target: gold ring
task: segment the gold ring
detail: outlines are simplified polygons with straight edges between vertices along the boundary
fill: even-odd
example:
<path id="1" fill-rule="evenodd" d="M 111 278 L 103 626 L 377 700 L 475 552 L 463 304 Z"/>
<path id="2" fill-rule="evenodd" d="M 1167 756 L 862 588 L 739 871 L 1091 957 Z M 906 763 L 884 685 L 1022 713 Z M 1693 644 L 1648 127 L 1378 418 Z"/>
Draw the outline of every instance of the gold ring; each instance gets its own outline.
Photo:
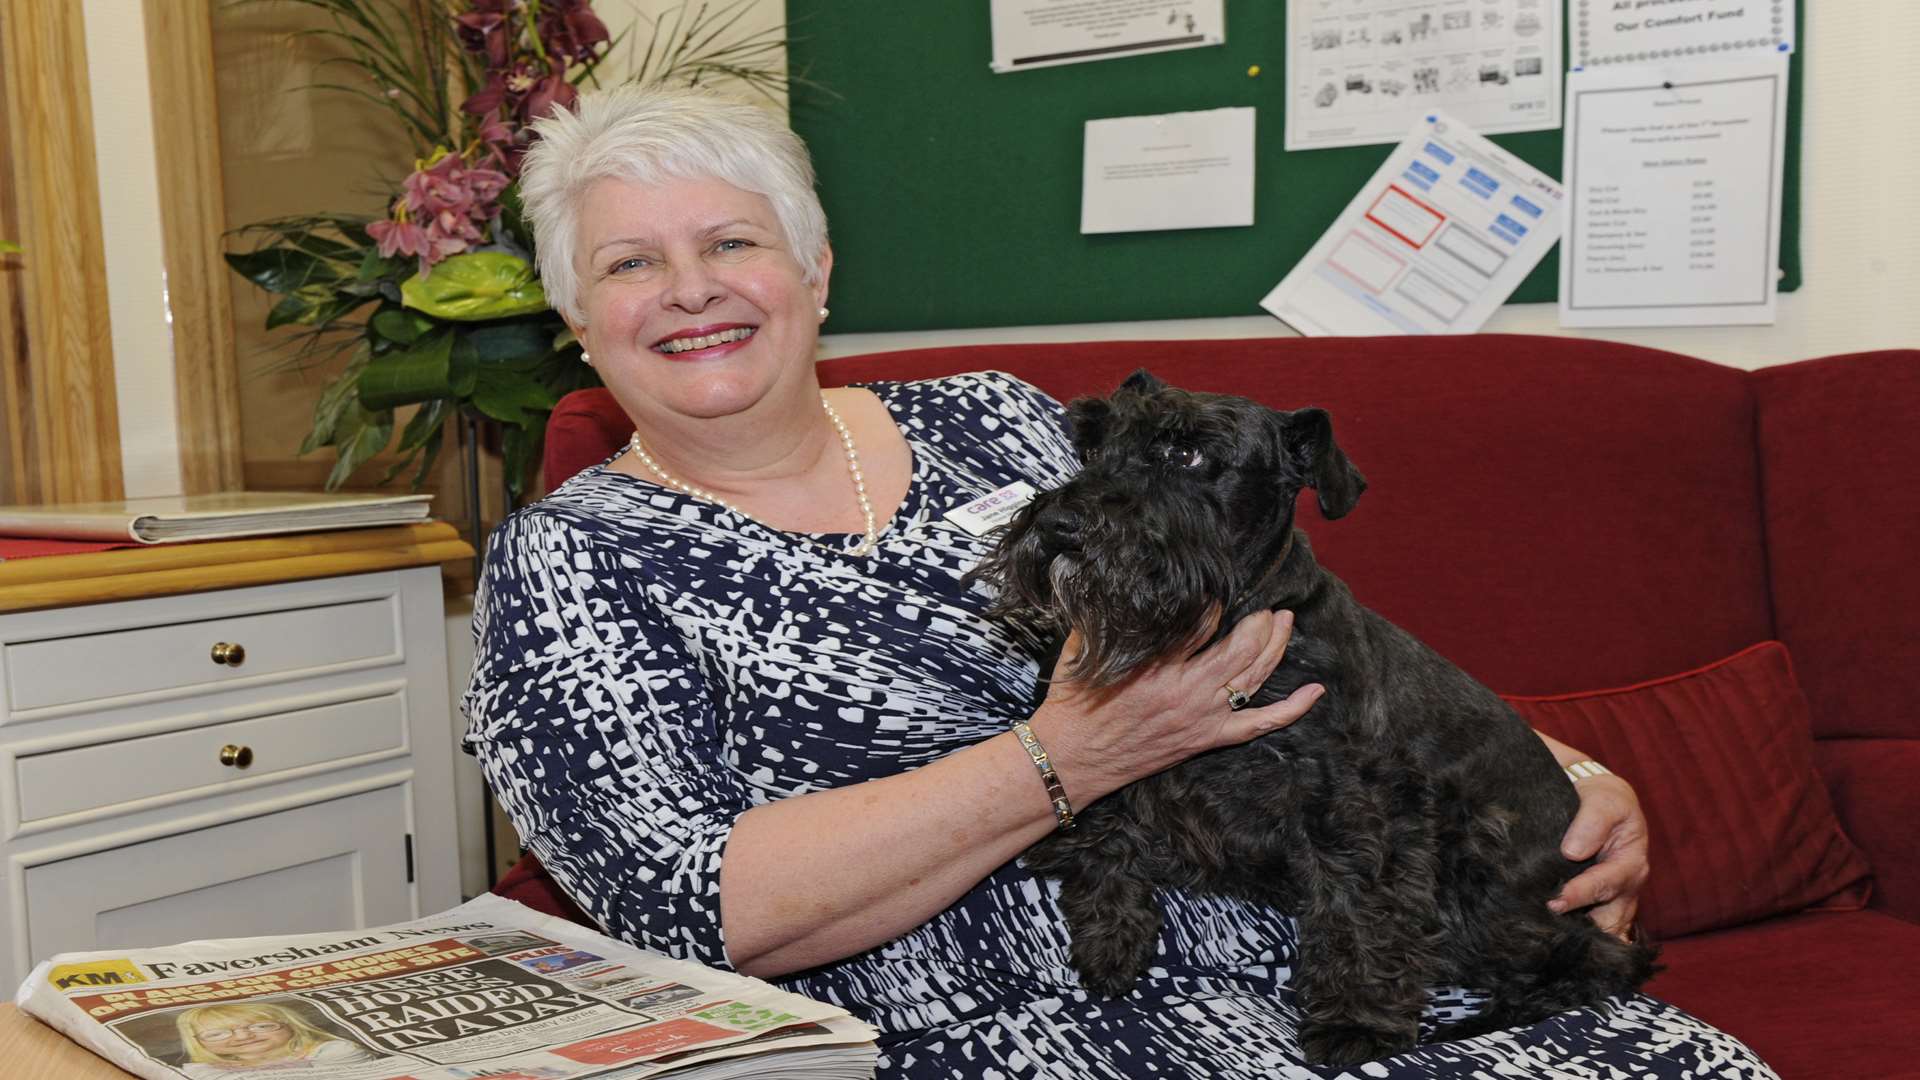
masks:
<path id="1" fill-rule="evenodd" d="M 1227 691 L 1227 701 L 1231 710 L 1237 711 L 1243 708 L 1250 702 L 1251 696 L 1247 693 L 1236 688 L 1230 684 L 1223 684 L 1223 688 Z"/>

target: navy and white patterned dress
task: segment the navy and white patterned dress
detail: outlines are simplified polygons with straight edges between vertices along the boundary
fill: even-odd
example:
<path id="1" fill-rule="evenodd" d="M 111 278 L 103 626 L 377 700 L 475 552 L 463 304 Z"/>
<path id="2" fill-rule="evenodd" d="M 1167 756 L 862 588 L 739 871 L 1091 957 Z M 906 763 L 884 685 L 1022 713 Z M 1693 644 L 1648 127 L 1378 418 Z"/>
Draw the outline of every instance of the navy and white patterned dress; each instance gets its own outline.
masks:
<path id="1" fill-rule="evenodd" d="M 886 403 L 912 450 L 911 488 L 870 558 L 836 556 L 711 504 L 596 466 L 510 518 L 492 538 L 476 614 L 477 656 L 464 707 L 472 721 L 467 741 L 525 842 L 574 899 L 612 935 L 686 959 L 727 967 L 718 891 L 720 863 L 733 820 L 750 808 L 779 798 L 900 773 L 999 732 L 1031 713 L 1041 639 L 1033 630 L 984 619 L 985 590 L 961 582 L 986 545 L 946 520 L 947 512 L 1016 480 L 1053 488 L 1077 468 L 1057 403 L 1010 376 L 989 374 L 869 387 Z M 1090 998 L 1077 984 L 1053 884 L 1008 863 L 922 927 L 871 951 L 780 981 L 788 989 L 845 1006 L 883 1031 L 882 1076 L 920 1079 L 1334 1077 L 1299 1064 L 1289 970 L 1298 953 L 1292 919 L 1239 901 L 1169 892 L 1157 963 L 1128 999 Z M 1772 1077 L 1738 1041 L 1643 995 L 1473 1041 L 1435 1045 L 1345 1073 L 1355 1077 Z M 1436 991 L 1428 1024 L 1472 1008 L 1467 993 Z"/>

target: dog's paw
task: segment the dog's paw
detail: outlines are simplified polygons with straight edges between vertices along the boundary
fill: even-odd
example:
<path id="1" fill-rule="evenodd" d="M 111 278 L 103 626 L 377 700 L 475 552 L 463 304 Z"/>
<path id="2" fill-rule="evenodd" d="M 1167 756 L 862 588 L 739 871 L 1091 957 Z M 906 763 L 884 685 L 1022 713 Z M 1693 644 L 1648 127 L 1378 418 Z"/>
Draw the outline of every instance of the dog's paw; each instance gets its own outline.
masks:
<path id="1" fill-rule="evenodd" d="M 1072 960 L 1083 987 L 1108 999 L 1123 997 L 1132 991 L 1147 966 L 1144 959 L 1133 955 L 1131 950 L 1112 947 L 1096 947 L 1076 941 L 1072 950 Z"/>
<path id="2" fill-rule="evenodd" d="M 1300 1035 L 1302 1052 L 1309 1063 L 1318 1065 L 1351 1066 L 1388 1057 L 1413 1049 L 1418 1041 L 1413 1034 L 1399 1035 L 1354 1025 L 1340 1024 L 1324 1024 L 1307 1021 L 1302 1027 Z"/>

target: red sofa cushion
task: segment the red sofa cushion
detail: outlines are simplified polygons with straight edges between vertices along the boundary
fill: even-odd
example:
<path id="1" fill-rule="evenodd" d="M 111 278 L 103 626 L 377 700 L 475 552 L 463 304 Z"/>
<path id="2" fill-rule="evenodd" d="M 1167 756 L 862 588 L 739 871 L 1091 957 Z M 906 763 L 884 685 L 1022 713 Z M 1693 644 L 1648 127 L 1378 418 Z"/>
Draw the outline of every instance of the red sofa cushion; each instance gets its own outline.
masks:
<path id="1" fill-rule="evenodd" d="M 1787 1080 L 1920 1080 L 1920 1058 L 1915 1055 L 1915 1033 L 1920 1030 L 1920 926 L 1873 911 L 1803 913 L 1664 943 L 1662 960 L 1667 966 L 1645 989 L 1743 1040 Z"/>
<path id="2" fill-rule="evenodd" d="M 562 890 L 533 853 L 527 851 L 489 891 L 494 894 L 522 904 L 542 913 L 599 929 L 596 923 Z"/>
<path id="3" fill-rule="evenodd" d="M 1778 642 L 1764 642 L 1704 668 L 1636 686 L 1560 696 L 1508 698 L 1530 725 L 1590 753 L 1634 785 L 1650 824 L 1652 874 L 1639 907 L 1642 926 L 1659 940 L 1818 906 L 1860 908 L 1867 898 L 1868 863 L 1839 827 L 1825 784 L 1815 770 L 1807 704 L 1795 683 L 1787 649 Z"/>
<path id="4" fill-rule="evenodd" d="M 1920 924 L 1920 843 L 1915 840 L 1916 827 L 1920 827 L 1920 739 L 1827 739 L 1816 740 L 1814 759 L 1834 796 L 1836 811 L 1845 831 L 1866 852 L 1874 873 L 1873 907 Z"/>

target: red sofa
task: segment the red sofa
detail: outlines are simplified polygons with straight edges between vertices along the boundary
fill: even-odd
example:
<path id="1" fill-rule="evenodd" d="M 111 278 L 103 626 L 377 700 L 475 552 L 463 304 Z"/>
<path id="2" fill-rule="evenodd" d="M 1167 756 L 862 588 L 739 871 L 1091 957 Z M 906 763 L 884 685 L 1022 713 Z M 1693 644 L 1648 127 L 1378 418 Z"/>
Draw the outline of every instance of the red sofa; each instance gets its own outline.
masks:
<path id="1" fill-rule="evenodd" d="M 1920 1077 L 1920 632 L 1920 352 L 1903 350 L 1813 360 L 1749 373 L 1674 354 L 1603 342 L 1547 337 L 1480 336 L 1447 338 L 1297 339 L 1015 345 L 911 350 L 825 362 L 827 384 L 995 369 L 1012 372 L 1060 398 L 1107 391 L 1140 366 L 1182 387 L 1244 394 L 1278 407 L 1323 406 L 1333 414 L 1336 436 L 1371 484 L 1355 513 L 1335 523 L 1301 511 L 1320 558 L 1369 603 L 1503 694 L 1543 696 L 1635 686 L 1706 667 L 1768 639 L 1784 642 L 1799 681 L 1785 751 L 1811 763 L 1800 770 L 1812 801 L 1786 812 L 1797 819 L 1833 812 L 1873 872 L 1834 897 L 1664 943 L 1667 968 L 1648 989 L 1743 1038 L 1789 1080 Z M 1770 793 L 1793 783 L 1744 760 L 1744 728 L 1712 753 L 1668 748 L 1644 767 L 1664 771 L 1692 803 L 1666 810 L 1670 836 L 1692 837 L 1670 856 L 1689 869 L 1724 866 L 1709 883 L 1764 911 L 1742 871 L 1795 875 L 1790 857 L 1739 848 L 1753 837 L 1702 835 L 1695 816 L 1745 810 L 1739 791 Z M 631 428 L 603 390 L 563 400 L 550 424 L 545 465 L 556 480 L 609 455 Z M 529 857 L 494 891 L 579 918 Z M 1672 736 L 1716 735 L 1657 701 Z M 1670 882 L 1661 911 L 1686 906 Z"/>

